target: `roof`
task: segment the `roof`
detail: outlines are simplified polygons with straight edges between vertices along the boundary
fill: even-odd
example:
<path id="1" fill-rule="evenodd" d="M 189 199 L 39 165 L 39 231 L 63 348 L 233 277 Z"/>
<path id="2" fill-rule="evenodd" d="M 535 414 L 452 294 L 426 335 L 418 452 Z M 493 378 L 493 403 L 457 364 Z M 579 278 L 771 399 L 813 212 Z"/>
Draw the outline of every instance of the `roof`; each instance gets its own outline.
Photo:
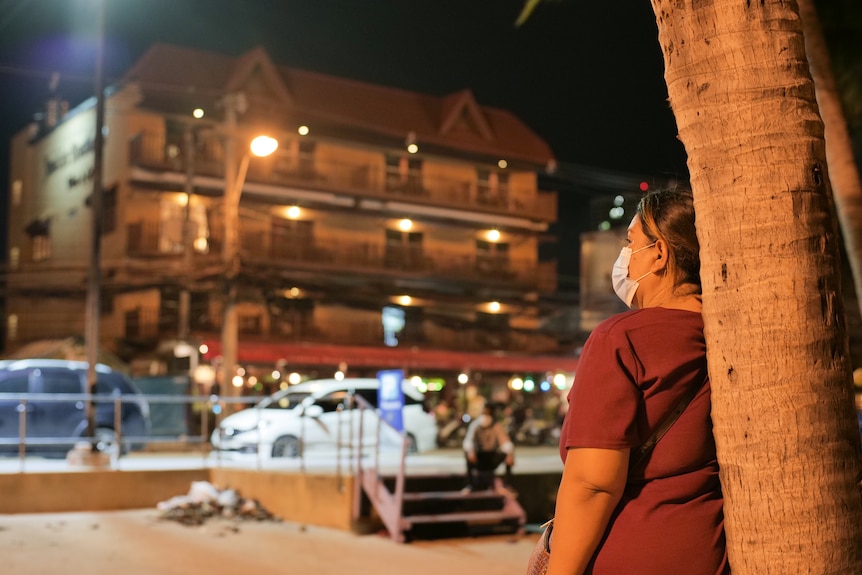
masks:
<path id="1" fill-rule="evenodd" d="M 552 152 L 544 140 L 510 111 L 478 104 L 469 89 L 440 97 L 287 67 L 275 66 L 263 48 L 256 48 L 238 57 L 234 57 L 166 44 L 154 44 L 125 76 L 123 81 L 138 83 L 146 105 L 170 106 L 170 102 L 191 99 L 208 100 L 211 105 L 228 93 L 242 89 L 258 96 L 264 95 L 293 118 L 313 118 L 364 133 L 404 140 L 412 131 L 418 143 L 452 151 L 527 162 L 543 167 L 554 158 Z"/>

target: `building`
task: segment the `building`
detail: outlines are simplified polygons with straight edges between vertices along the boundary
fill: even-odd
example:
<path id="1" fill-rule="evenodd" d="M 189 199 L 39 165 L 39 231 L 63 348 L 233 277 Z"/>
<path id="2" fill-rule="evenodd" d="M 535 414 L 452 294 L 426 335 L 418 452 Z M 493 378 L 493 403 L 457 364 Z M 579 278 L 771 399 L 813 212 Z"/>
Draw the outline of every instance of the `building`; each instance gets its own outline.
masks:
<path id="1" fill-rule="evenodd" d="M 547 144 L 509 111 L 481 106 L 467 90 L 439 98 L 279 66 L 259 47 L 237 58 L 166 45 L 154 45 L 106 96 L 101 276 L 101 344 L 142 371 L 161 373 L 177 369 L 174 349 L 200 349 L 190 355 L 204 386 L 236 376 L 240 386 L 255 372 L 270 381 L 295 371 L 302 377 L 365 373 L 388 367 L 449 381 L 462 372 L 504 382 L 515 375 L 541 377 L 575 370 L 573 353 L 540 327 L 547 310 L 542 297 L 555 291 L 555 263 L 538 259 L 540 238 L 557 218 L 556 192 L 538 189 L 537 177 L 554 159 Z M 18 133 L 13 139 L 8 214 L 9 275 L 6 325 L 9 351 L 32 341 L 83 333 L 90 240 L 95 111 L 91 101 Z M 266 158 L 248 153 L 250 139 L 264 133 L 278 141 L 277 150 Z"/>

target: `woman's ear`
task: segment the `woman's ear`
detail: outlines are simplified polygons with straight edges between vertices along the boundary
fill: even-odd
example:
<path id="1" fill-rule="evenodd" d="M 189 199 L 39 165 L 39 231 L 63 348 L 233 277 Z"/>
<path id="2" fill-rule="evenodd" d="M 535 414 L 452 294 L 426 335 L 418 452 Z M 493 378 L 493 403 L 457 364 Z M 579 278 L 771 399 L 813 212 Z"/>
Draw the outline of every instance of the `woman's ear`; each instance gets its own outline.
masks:
<path id="1" fill-rule="evenodd" d="M 663 240 L 659 239 L 656 242 L 656 247 L 658 254 L 655 261 L 651 267 L 651 271 L 654 273 L 667 270 L 669 257 L 668 248 L 667 244 Z"/>

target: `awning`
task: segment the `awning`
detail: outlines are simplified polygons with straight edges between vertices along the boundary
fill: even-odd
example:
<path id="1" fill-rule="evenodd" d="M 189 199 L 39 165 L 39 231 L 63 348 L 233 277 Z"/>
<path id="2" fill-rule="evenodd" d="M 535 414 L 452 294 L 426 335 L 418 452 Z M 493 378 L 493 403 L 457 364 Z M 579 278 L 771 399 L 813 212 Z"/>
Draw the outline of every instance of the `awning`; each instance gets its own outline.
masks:
<path id="1" fill-rule="evenodd" d="M 276 365 L 280 360 L 295 365 L 329 365 L 337 368 L 342 362 L 351 367 L 457 370 L 522 373 L 541 373 L 550 371 L 572 373 L 576 371 L 578 360 L 573 356 L 527 356 L 494 352 L 480 353 L 430 349 L 345 346 L 322 344 L 256 343 L 241 342 L 238 347 L 238 363 Z M 221 355 L 221 343 L 215 339 L 203 342 L 208 348 L 203 357 L 210 362 Z"/>

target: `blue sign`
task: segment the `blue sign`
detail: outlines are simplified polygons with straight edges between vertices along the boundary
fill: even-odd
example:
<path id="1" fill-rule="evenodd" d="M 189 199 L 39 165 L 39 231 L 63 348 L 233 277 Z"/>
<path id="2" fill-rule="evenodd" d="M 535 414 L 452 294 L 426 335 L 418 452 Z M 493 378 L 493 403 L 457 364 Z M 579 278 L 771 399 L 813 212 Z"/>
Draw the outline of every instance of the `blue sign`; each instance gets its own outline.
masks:
<path id="1" fill-rule="evenodd" d="M 400 432 L 404 431 L 403 417 L 404 395 L 402 385 L 404 374 L 402 370 L 386 370 L 378 372 L 377 377 L 379 383 L 378 390 L 378 404 L 380 411 L 380 416 L 391 426 L 395 429 Z"/>

